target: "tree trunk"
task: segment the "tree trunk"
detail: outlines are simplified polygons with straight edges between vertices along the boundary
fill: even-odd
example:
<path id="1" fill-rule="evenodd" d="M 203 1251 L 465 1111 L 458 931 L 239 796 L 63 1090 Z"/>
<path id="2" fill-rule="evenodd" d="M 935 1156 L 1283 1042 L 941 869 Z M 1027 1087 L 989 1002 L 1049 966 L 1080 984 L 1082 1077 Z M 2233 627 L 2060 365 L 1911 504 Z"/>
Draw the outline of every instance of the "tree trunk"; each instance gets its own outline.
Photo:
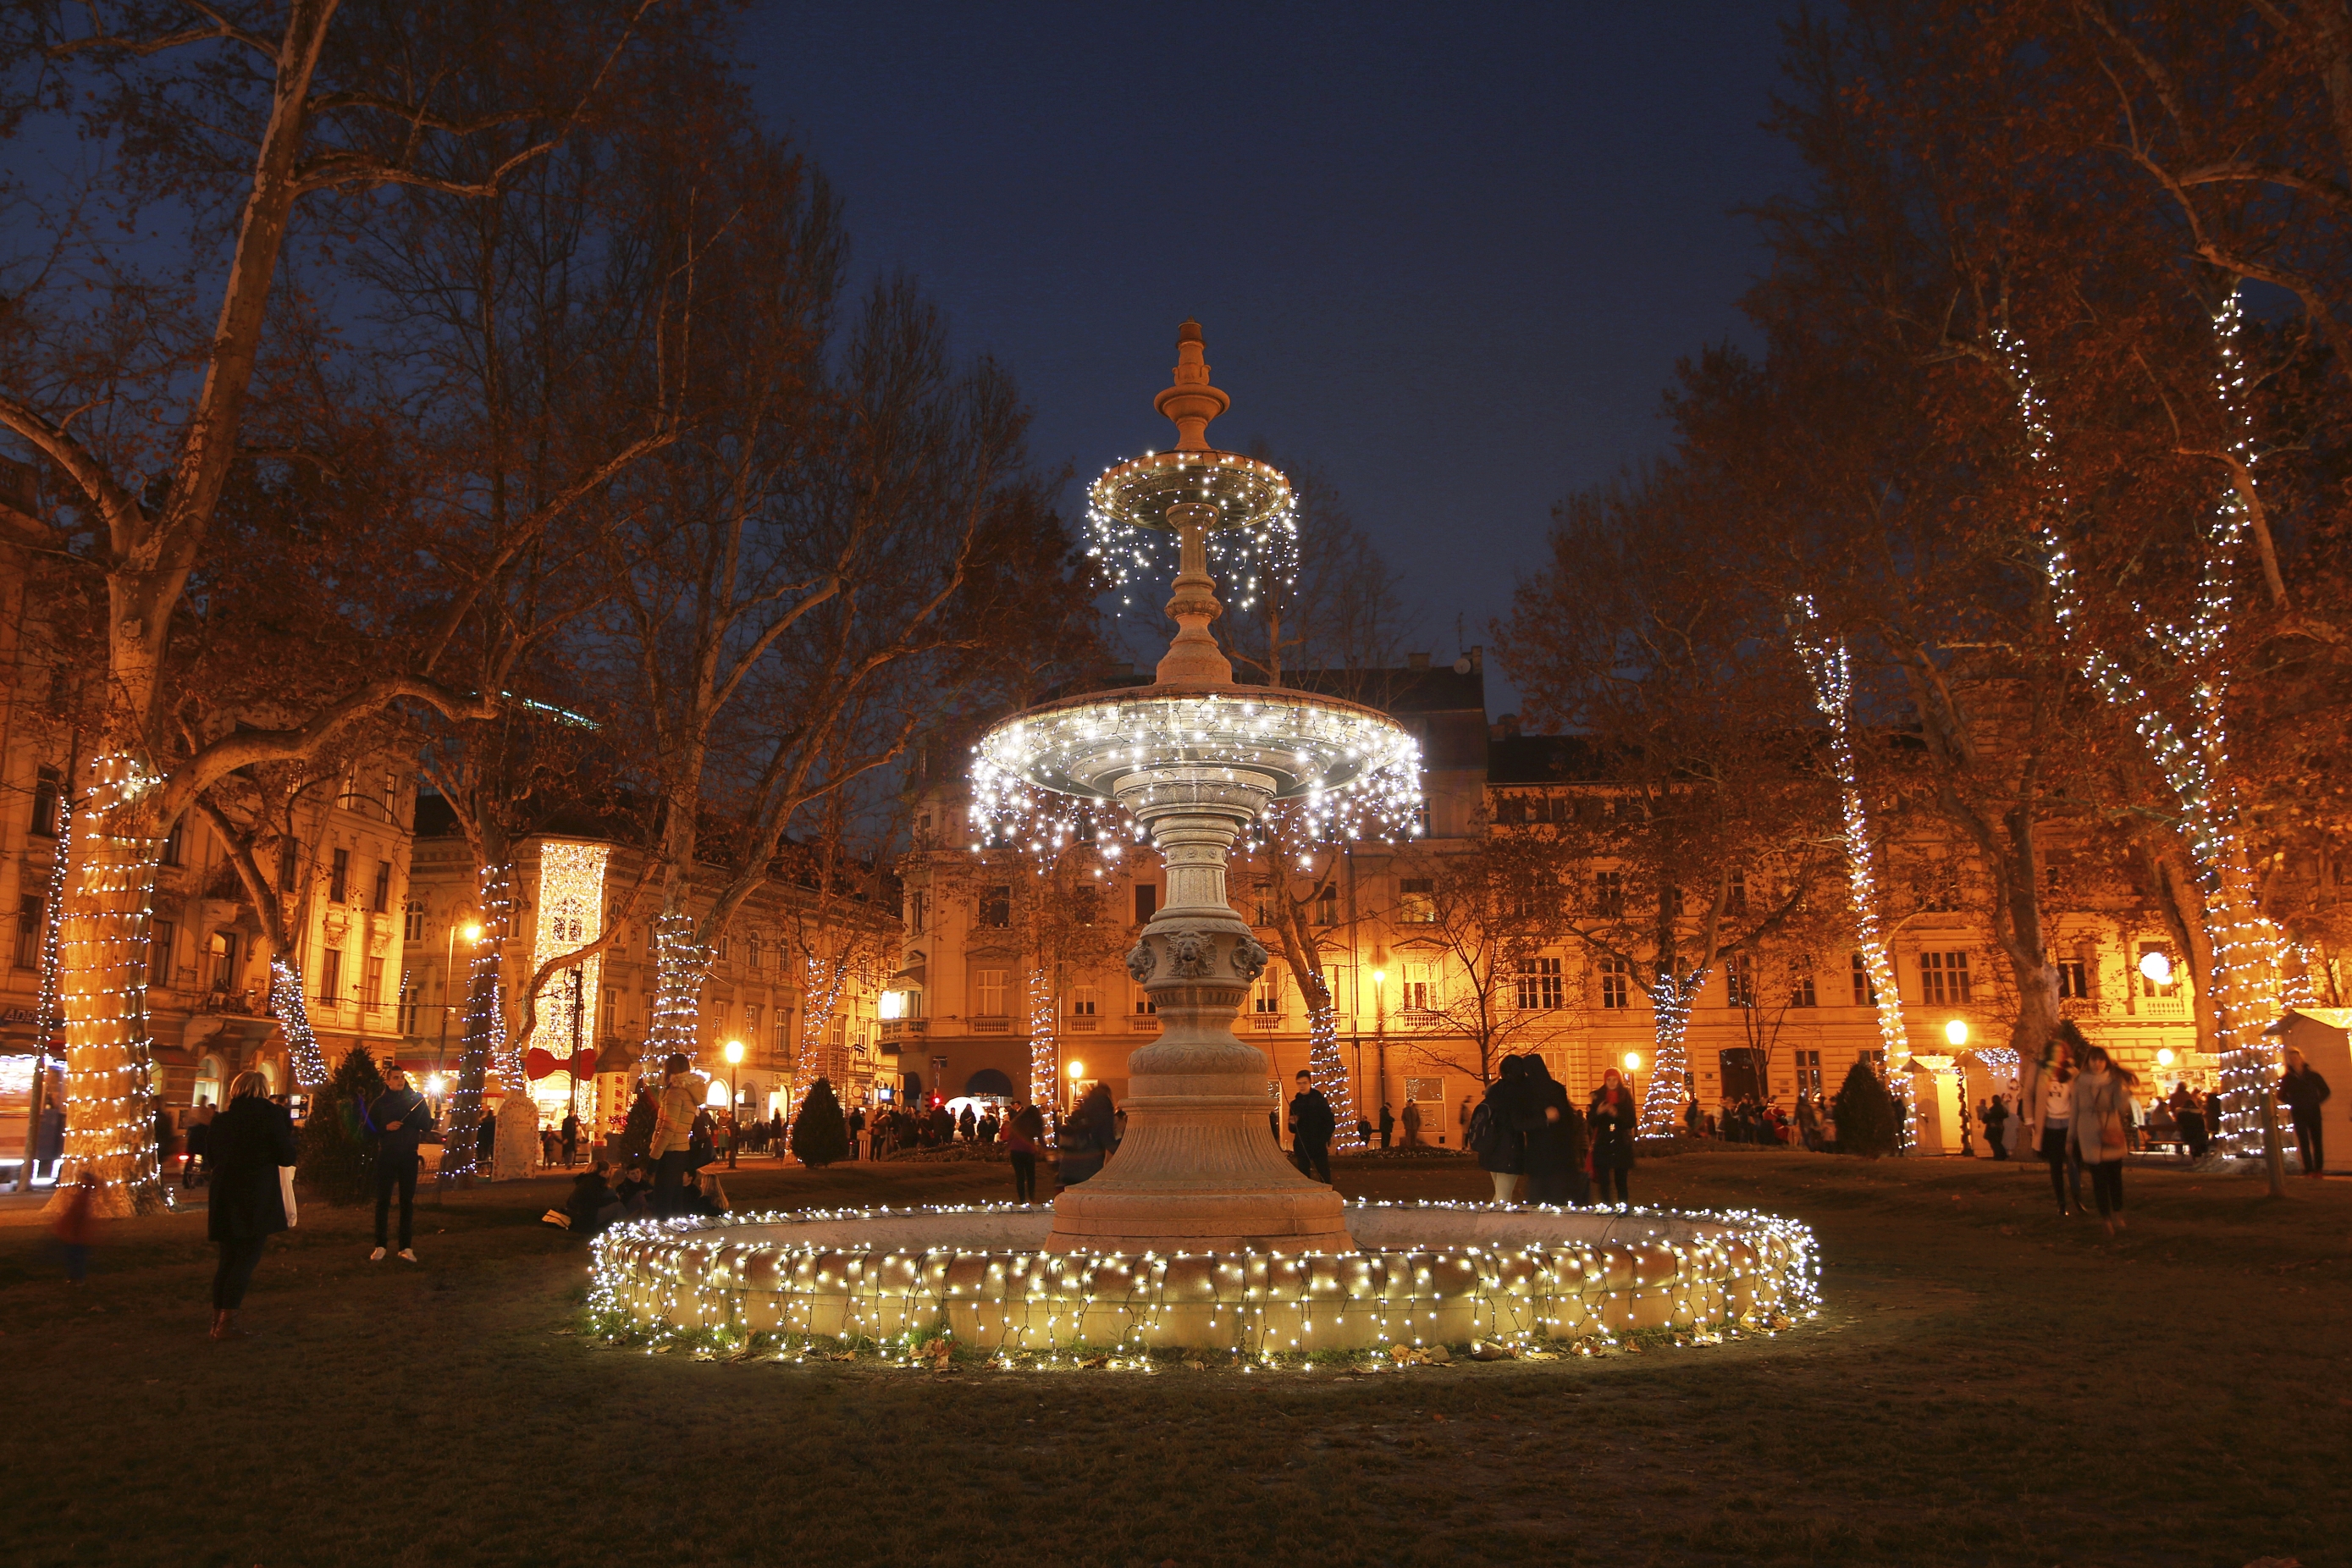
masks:
<path id="1" fill-rule="evenodd" d="M 507 1078 L 501 984 L 504 946 L 510 934 L 512 867 L 503 859 L 480 868 L 479 920 L 484 932 L 471 957 L 467 989 L 467 1003 L 456 1089 L 452 1096 L 447 1138 L 457 1152 L 454 1165 L 445 1147 L 444 1170 L 488 1175 L 478 1156 L 477 1133 L 484 1116 L 484 1094 L 493 1070 Z"/>
<path id="2" fill-rule="evenodd" d="M 119 752 L 92 761 L 90 795 L 73 815 L 75 836 L 60 940 L 61 1006 L 66 1034 L 65 1143 L 52 1208 L 67 1201 L 68 1189 L 84 1170 L 98 1177 L 100 1212 L 118 1217 L 150 1211 L 161 1202 L 159 1164 L 152 1132 L 153 1071 L 146 1009 L 150 903 L 164 837 L 157 831 L 151 800 L 159 781 Z"/>

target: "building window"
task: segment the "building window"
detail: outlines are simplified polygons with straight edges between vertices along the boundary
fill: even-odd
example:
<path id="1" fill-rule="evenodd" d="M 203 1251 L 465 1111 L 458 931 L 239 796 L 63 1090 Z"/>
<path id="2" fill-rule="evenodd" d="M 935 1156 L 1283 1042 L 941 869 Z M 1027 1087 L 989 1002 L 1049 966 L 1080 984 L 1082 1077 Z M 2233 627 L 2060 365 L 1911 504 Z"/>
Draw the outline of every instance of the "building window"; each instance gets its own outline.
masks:
<path id="1" fill-rule="evenodd" d="M 1003 1017 L 1006 1012 L 1005 994 L 1007 972 L 1002 969 L 975 969 L 973 976 L 974 1016 L 984 1017 Z"/>
<path id="2" fill-rule="evenodd" d="M 1140 1016 L 1156 1015 L 1156 1003 L 1149 994 L 1139 990 L 1136 995 L 1133 1011 L 1135 1015 Z"/>
<path id="3" fill-rule="evenodd" d="M 1630 1006 L 1630 966 L 1625 959 L 1607 956 L 1601 961 L 1599 972 L 1601 1005 L 1604 1009 L 1624 1009 Z"/>
<path id="4" fill-rule="evenodd" d="M 212 973 L 208 979 L 209 988 L 225 993 L 236 990 L 238 938 L 235 932 L 216 930 L 211 940 Z"/>
<path id="5" fill-rule="evenodd" d="M 744 1011 L 744 1036 L 756 1047 L 760 1034 L 762 1009 L 761 1004 L 746 1002 Z"/>
<path id="6" fill-rule="evenodd" d="M 1262 978 L 1253 992 L 1252 1002 L 1252 1013 L 1261 1016 L 1278 1016 L 1282 1010 L 1279 990 L 1279 981 L 1274 974 L 1268 973 Z"/>
<path id="7" fill-rule="evenodd" d="M 1408 963 L 1403 967 L 1399 996 L 1400 1005 L 1405 1012 L 1425 1012 L 1433 1010 L 1432 987 L 1429 978 L 1429 967 L 1426 963 Z"/>
<path id="8" fill-rule="evenodd" d="M 154 919 L 151 923 L 149 959 L 149 986 L 155 988 L 167 988 L 172 983 L 173 953 L 176 931 L 174 922 Z"/>
<path id="9" fill-rule="evenodd" d="M 748 971 L 756 974 L 761 971 L 764 956 L 764 945 L 759 935 L 751 934 L 746 937 L 745 963 Z"/>
<path id="10" fill-rule="evenodd" d="M 1317 891 L 1316 898 L 1317 908 L 1316 923 L 1326 928 L 1339 924 L 1337 888 L 1328 884 Z"/>
<path id="11" fill-rule="evenodd" d="M 1076 990 L 1069 1003 L 1069 1015 L 1073 1017 L 1093 1018 L 1099 1015 L 1099 995 L 1097 988 L 1081 986 Z"/>
<path id="12" fill-rule="evenodd" d="M 1433 924 L 1437 919 L 1435 905 L 1433 878 L 1406 878 L 1400 880 L 1399 919 L 1402 923 Z"/>
<path id="13" fill-rule="evenodd" d="M 1790 1006 L 1810 1008 L 1818 1005 L 1814 977 L 1809 964 L 1798 971 L 1793 984 Z"/>
<path id="14" fill-rule="evenodd" d="M 2170 999 L 2178 996 L 2181 966 L 2171 954 L 2168 944 L 2161 942 L 2144 942 L 2139 945 L 2139 957 L 2143 965 L 2151 955 L 2163 954 L 2171 964 L 2170 972 L 2172 978 L 2161 985 L 2148 976 L 2144 966 L 2138 970 L 2142 997 L 2152 999 Z"/>
<path id="15" fill-rule="evenodd" d="M 336 848 L 331 853 L 329 897 L 330 903 L 340 904 L 346 903 L 349 887 L 350 854 L 347 848 Z"/>
<path id="16" fill-rule="evenodd" d="M 399 797 L 399 778 L 395 773 L 386 773 L 383 776 L 383 808 L 388 820 L 395 820 Z"/>
<path id="17" fill-rule="evenodd" d="M 56 837 L 58 830 L 62 779 L 58 769 L 43 767 L 38 770 L 33 794 L 33 808 L 29 832 L 35 837 Z"/>
<path id="18" fill-rule="evenodd" d="M 1003 928 L 1011 924 L 1011 887 L 1008 883 L 986 887 L 979 907 L 979 923 L 985 927 Z"/>
<path id="19" fill-rule="evenodd" d="M 1617 871 L 1602 871 L 1595 874 L 1595 911 L 1603 917 L 1621 918 L 1624 912 L 1623 873 Z"/>
<path id="20" fill-rule="evenodd" d="M 321 952 L 316 998 L 324 1005 L 339 1007 L 342 979 L 341 973 L 343 954 L 340 949 L 329 948 Z M 216 944 L 223 939 L 215 937 Z"/>
<path id="21" fill-rule="evenodd" d="M 1134 886 L 1134 907 L 1136 923 L 1148 923 L 1155 917 L 1158 907 L 1158 888 L 1155 884 L 1139 883 Z"/>
<path id="22" fill-rule="evenodd" d="M 1970 988 L 1967 952 L 1923 952 L 1920 956 L 1924 1002 L 1928 1005 L 1963 1005 L 1970 1002 Z"/>
<path id="23" fill-rule="evenodd" d="M 184 865 L 185 816 L 174 822 L 169 830 L 162 854 L 161 864 L 177 867 Z"/>
<path id="24" fill-rule="evenodd" d="M 1796 1079 L 1796 1092 L 1801 1096 L 1818 1096 L 1822 1092 L 1823 1083 L 1821 1051 L 1817 1049 L 1798 1049 L 1793 1052 Z"/>
<path id="25" fill-rule="evenodd" d="M 1521 961 L 1517 984 L 1517 1006 L 1524 1010 L 1553 1010 L 1564 1006 L 1564 988 L 1561 959 L 1558 957 L 1534 956 Z"/>
<path id="26" fill-rule="evenodd" d="M 1726 965 L 1727 996 L 1728 1006 L 1751 1010 L 1757 1006 L 1757 989 L 1753 954 L 1743 953 L 1730 957 Z"/>
<path id="27" fill-rule="evenodd" d="M 925 890 L 915 890 L 908 893 L 906 906 L 909 935 L 920 936 L 926 933 L 929 893 Z"/>
<path id="28" fill-rule="evenodd" d="M 1853 1006 L 1876 1006 L 1877 998 L 1864 954 L 1856 951 L 1851 956 L 1851 980 Z"/>
<path id="29" fill-rule="evenodd" d="M 396 1026 L 401 1035 L 414 1037 L 418 1033 L 419 1005 L 415 999 L 416 993 L 408 973 L 404 969 L 399 993 Z M 606 999 L 609 1004 L 610 996 L 608 992 Z"/>
<path id="30" fill-rule="evenodd" d="M 421 901 L 411 900 L 404 908 L 404 941 L 410 942 L 421 942 L 424 938 L 425 924 L 425 907 Z"/>
<path id="31" fill-rule="evenodd" d="M 15 967 L 30 970 L 38 968 L 42 922 L 46 901 L 43 895 L 25 895 L 20 898 L 20 909 L 15 954 Z"/>
<path id="32" fill-rule="evenodd" d="M 2089 999 L 2088 966 L 2083 959 L 2056 961 L 2058 994 L 2062 999 Z"/>
<path id="33" fill-rule="evenodd" d="M 389 911 L 393 870 L 391 861 L 378 860 L 371 900 L 372 912 L 384 913 Z"/>
<path id="34" fill-rule="evenodd" d="M 383 984 L 386 961 L 383 957 L 371 956 L 366 959 L 364 973 L 364 987 L 361 1000 L 365 1009 L 371 1013 L 382 1011 L 383 998 Z"/>
<path id="35" fill-rule="evenodd" d="M 1748 885 L 1744 871 L 1735 871 L 1730 876 L 1727 891 L 1726 909 L 1730 913 L 1745 913 L 1748 906 Z"/>

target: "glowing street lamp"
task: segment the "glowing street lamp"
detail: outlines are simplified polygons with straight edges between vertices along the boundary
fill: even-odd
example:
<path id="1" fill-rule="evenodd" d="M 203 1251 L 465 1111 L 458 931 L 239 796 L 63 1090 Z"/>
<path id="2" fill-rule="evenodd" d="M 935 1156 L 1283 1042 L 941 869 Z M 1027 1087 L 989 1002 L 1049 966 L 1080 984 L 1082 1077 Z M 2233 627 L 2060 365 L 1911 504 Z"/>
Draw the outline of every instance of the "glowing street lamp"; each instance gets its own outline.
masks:
<path id="1" fill-rule="evenodd" d="M 2155 986 L 2165 986 L 2170 984 L 2174 977 L 2174 965 L 2168 954 L 2159 950 L 2151 950 L 2142 954 L 2137 966 L 2143 976 Z"/>
<path id="2" fill-rule="evenodd" d="M 738 1146 L 740 1142 L 740 1130 L 736 1125 L 737 1105 L 737 1085 L 735 1070 L 745 1058 L 745 1047 L 740 1040 L 730 1040 L 724 1044 L 722 1054 L 730 1068 L 728 1093 L 729 1133 L 728 1169 L 737 1169 Z"/>
<path id="3" fill-rule="evenodd" d="M 446 1058 L 447 1026 L 451 1006 L 450 997 L 455 943 L 461 937 L 471 946 L 478 944 L 485 928 L 478 921 L 470 921 L 460 927 L 453 921 L 446 946 L 443 977 L 443 1000 L 440 1009 L 440 1027 L 434 1079 L 437 1081 Z"/>
<path id="4" fill-rule="evenodd" d="M 1965 1047 L 1969 1037 L 1969 1026 L 1964 1019 L 1953 1018 L 1944 1026 L 1944 1034 L 1947 1041 L 1956 1048 Z"/>

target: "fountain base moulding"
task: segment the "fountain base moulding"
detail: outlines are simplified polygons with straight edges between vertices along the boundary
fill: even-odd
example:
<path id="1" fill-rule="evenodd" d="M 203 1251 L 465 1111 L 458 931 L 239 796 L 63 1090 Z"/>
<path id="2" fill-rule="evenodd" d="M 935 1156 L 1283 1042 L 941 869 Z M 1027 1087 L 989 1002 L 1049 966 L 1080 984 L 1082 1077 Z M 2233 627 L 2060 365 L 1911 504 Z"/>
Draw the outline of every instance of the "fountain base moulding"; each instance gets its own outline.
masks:
<path id="1" fill-rule="evenodd" d="M 596 1241 L 590 1307 L 611 1324 L 656 1338 L 763 1333 L 914 1343 L 943 1333 L 966 1348 L 1001 1353 L 1108 1346 L 1129 1352 L 1181 1348 L 1265 1354 L 1500 1342 L 1605 1342 L 1657 1329 L 1705 1339 L 1737 1331 L 1775 1331 L 1816 1311 L 1818 1262 L 1809 1229 L 1772 1215 L 1358 1202 L 1343 1208 L 1350 1252 L 1258 1247 L 1075 1252 L 1046 1249 L 1052 1215 L 1033 1205 L 754 1216 L 704 1224 L 634 1222 Z"/>

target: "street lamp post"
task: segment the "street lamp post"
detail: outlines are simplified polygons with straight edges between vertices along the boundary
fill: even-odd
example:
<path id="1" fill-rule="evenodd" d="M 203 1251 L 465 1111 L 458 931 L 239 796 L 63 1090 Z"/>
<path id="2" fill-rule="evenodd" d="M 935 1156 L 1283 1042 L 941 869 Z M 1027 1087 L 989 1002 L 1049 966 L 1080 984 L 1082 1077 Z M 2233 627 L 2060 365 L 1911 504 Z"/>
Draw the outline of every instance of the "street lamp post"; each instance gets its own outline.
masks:
<path id="1" fill-rule="evenodd" d="M 1383 944 L 1375 948 L 1372 975 L 1375 989 L 1376 1040 L 1375 1062 L 1378 1079 L 1373 1099 L 1375 1104 L 1385 1103 L 1385 984 L 1390 955 Z M 1360 1112 L 1363 1100 L 1360 1080 L 1358 1091 Z M 1358 1076 L 1360 1081 L 1360 1059 Z"/>
<path id="2" fill-rule="evenodd" d="M 737 1169 L 738 1147 L 740 1143 L 740 1126 L 738 1121 L 736 1069 L 744 1059 L 745 1047 L 740 1040 L 730 1040 L 725 1044 L 722 1054 L 730 1068 L 729 1085 L 730 1142 L 728 1154 L 728 1169 Z"/>

